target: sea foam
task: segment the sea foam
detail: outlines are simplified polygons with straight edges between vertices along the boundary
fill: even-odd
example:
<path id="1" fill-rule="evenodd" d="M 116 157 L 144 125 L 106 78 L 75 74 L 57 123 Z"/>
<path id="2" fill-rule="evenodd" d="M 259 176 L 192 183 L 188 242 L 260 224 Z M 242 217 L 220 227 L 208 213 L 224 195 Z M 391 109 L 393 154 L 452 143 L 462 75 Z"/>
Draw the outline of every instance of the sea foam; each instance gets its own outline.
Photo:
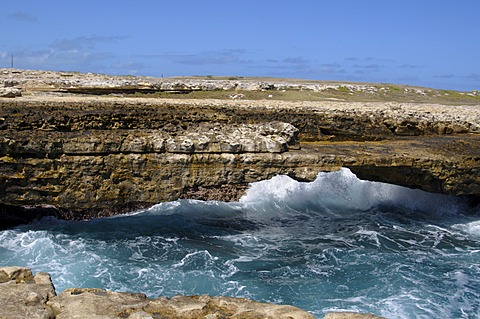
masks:
<path id="1" fill-rule="evenodd" d="M 277 176 L 269 180 L 253 183 L 239 202 L 228 203 L 215 201 L 180 200 L 156 205 L 149 209 L 121 216 L 80 222 L 64 222 L 52 218 L 0 232 L 0 265 L 25 265 L 36 271 L 50 272 L 58 292 L 69 287 L 98 287 L 111 290 L 145 292 L 149 297 L 200 294 L 223 295 L 290 304 L 306 309 L 319 318 L 327 311 L 343 310 L 367 312 L 390 318 L 474 318 L 480 311 L 480 213 L 471 210 L 462 199 L 393 185 L 359 180 L 348 168 L 330 173 L 320 173 L 315 181 L 308 183 L 296 181 L 286 176 Z"/>
<path id="2" fill-rule="evenodd" d="M 292 206 L 309 204 L 321 207 L 341 207 L 345 209 L 368 210 L 376 206 L 387 205 L 405 208 L 410 210 L 434 212 L 438 214 L 456 214 L 469 208 L 463 200 L 456 197 L 432 193 L 390 184 L 360 180 L 346 167 L 334 172 L 321 172 L 313 182 L 298 182 L 287 176 L 276 176 L 268 180 L 257 182 L 252 184 L 240 201 L 242 203 L 277 202 L 287 202 Z"/>

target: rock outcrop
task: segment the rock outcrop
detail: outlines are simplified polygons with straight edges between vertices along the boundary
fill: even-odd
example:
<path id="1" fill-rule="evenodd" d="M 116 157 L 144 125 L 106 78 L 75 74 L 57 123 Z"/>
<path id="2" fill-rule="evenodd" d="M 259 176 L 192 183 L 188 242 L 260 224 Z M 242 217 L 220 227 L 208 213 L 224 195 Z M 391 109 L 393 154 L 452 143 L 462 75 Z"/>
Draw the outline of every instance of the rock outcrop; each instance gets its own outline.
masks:
<path id="1" fill-rule="evenodd" d="M 243 319 L 255 318 L 276 319 L 315 319 L 312 315 L 305 311 L 292 306 L 263 303 L 241 298 L 201 296 L 177 296 L 170 298 L 161 297 L 154 299 L 147 298 L 143 293 L 113 292 L 95 288 L 71 288 L 62 292 L 57 296 L 49 274 L 45 273 L 37 273 L 34 277 L 30 269 L 19 267 L 5 267 L 0 269 L 0 319 L 57 319 L 94 318 L 98 319 L 129 318 L 145 319 L 160 318 L 183 319 L 218 319 L 222 318 Z M 339 318 L 372 319 L 379 318 L 371 315 L 347 313 L 330 313 L 325 318 Z"/>
<path id="2" fill-rule="evenodd" d="M 55 318 L 53 310 L 46 303 L 56 296 L 55 290 L 51 281 L 49 274 L 45 273 L 37 273 L 34 277 L 30 269 L 19 267 L 4 267 L 0 269 L 0 318 L 5 319 L 22 319 L 26 318 L 39 319 L 50 319 Z"/>
<path id="3" fill-rule="evenodd" d="M 157 85 L 174 85 L 168 90 L 178 90 L 181 85 L 198 90 L 211 90 L 223 80 L 155 80 L 131 77 L 108 79 L 95 75 L 47 73 L 40 76 L 17 70 L 4 80 L 22 88 L 24 95 L 14 99 L 0 99 L 0 212 L 1 226 L 6 227 L 30 220 L 46 214 L 68 219 L 80 219 L 111 215 L 180 198 L 236 200 L 248 184 L 283 173 L 301 181 L 312 181 L 320 171 L 333 171 L 346 166 L 361 178 L 392 183 L 433 192 L 469 197 L 475 205 L 480 197 L 480 104 L 454 105 L 401 102 L 369 102 L 253 100 L 221 99 L 185 99 L 106 96 L 102 97 L 60 93 L 78 91 L 87 87 L 116 87 L 120 92 L 129 93 L 125 86 L 153 88 Z M 256 90 L 279 89 L 278 84 L 262 82 Z M 296 85 L 282 82 L 285 90 Z M 296 87 L 295 92 L 308 89 Z"/>
<path id="4" fill-rule="evenodd" d="M 67 289 L 57 297 L 47 303 L 57 315 L 55 319 L 86 318 L 180 318 L 184 319 L 211 318 L 236 318 L 249 319 L 260 318 L 283 319 L 315 319 L 312 315 L 296 307 L 261 303 L 242 298 L 199 296 L 178 296 L 167 298 L 148 299 L 144 294 L 111 292 L 100 289 L 80 289 Z"/>
<path id="5" fill-rule="evenodd" d="M 13 98 L 22 96 L 21 95 L 21 90 L 16 88 L 6 87 L 0 87 L 0 97 Z"/>

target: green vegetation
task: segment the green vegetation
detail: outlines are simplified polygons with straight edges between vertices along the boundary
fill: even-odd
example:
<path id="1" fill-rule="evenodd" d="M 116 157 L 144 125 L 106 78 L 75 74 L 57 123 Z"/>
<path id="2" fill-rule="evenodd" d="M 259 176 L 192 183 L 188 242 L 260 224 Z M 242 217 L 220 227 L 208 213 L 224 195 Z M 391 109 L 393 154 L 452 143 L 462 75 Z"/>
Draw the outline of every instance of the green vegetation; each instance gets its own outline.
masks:
<path id="1" fill-rule="evenodd" d="M 157 92 L 148 94 L 144 93 L 137 93 L 129 96 L 140 97 L 173 98 L 178 99 L 218 99 L 259 100 L 266 99 L 273 100 L 296 101 L 339 101 L 362 102 L 383 102 L 394 101 L 402 103 L 431 103 L 451 105 L 465 104 L 468 105 L 480 105 L 480 95 L 475 92 L 461 92 L 449 90 L 439 90 L 424 88 L 390 84 L 369 84 L 367 83 L 351 84 L 320 82 L 322 84 L 329 84 L 331 87 L 318 91 L 294 88 L 290 89 L 272 89 L 260 91 L 238 90 L 200 90 L 168 92 Z M 200 78 L 219 80 L 243 80 L 246 78 L 240 77 L 213 77 L 209 75 Z M 277 83 L 283 83 L 281 82 L 271 81 Z"/>
<path id="2" fill-rule="evenodd" d="M 343 93 L 351 93 L 351 90 L 348 88 L 344 86 L 339 86 L 338 89 L 336 89 L 338 92 Z"/>

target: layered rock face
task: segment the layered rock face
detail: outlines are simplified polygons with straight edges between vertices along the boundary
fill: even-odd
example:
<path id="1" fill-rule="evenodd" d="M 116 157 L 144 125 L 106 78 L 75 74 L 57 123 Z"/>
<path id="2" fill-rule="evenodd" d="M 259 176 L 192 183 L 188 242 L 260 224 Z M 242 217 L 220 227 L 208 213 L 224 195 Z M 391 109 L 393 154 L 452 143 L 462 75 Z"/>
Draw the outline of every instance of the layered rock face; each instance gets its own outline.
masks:
<path id="1" fill-rule="evenodd" d="M 57 296 L 49 274 L 40 272 L 33 275 L 30 269 L 21 267 L 2 267 L 0 271 L 0 319 L 58 319 L 91 318 L 105 319 L 116 318 L 129 318 L 146 319 L 159 318 L 182 319 L 252 319 L 256 318 L 275 319 L 315 319 L 312 315 L 305 311 L 292 306 L 256 302 L 241 298 L 201 296 L 177 296 L 170 298 L 163 297 L 151 299 L 140 293 L 112 292 L 95 288 L 71 288 L 62 292 Z M 342 313 L 330 313 L 324 318 L 335 319 L 333 318 L 370 319 L 381 318 L 366 314 Z"/>
<path id="2" fill-rule="evenodd" d="M 0 99 L 0 213 L 4 227 L 27 221 L 42 215 L 52 214 L 69 220 L 105 216 L 180 198 L 237 200 L 249 183 L 284 174 L 301 181 L 312 181 L 320 171 L 330 171 L 347 166 L 361 178 L 392 183 L 439 193 L 468 196 L 478 201 L 480 189 L 480 105 L 448 105 L 389 102 L 290 101 L 268 100 L 181 99 L 71 95 L 44 92 L 49 91 L 75 91 L 75 85 L 34 89 L 34 79 L 16 81 L 25 84 L 23 97 Z M 82 84 L 82 88 L 95 86 L 92 81 Z M 136 88 L 150 85 L 135 82 Z"/>

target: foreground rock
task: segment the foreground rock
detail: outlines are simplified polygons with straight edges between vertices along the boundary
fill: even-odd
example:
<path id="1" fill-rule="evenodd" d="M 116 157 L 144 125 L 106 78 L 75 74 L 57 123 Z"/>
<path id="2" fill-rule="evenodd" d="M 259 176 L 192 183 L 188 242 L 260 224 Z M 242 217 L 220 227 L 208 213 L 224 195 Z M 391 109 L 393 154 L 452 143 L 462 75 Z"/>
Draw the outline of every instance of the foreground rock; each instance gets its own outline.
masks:
<path id="1" fill-rule="evenodd" d="M 55 291 L 49 275 L 46 273 L 37 273 L 34 277 L 30 269 L 18 267 L 5 267 L 0 269 L 0 318 L 5 319 L 22 319 L 26 318 L 37 319 L 48 319 L 55 318 L 54 313 L 51 307 L 47 306 L 47 302 L 55 297 Z"/>
<path id="2" fill-rule="evenodd" d="M 360 178 L 391 183 L 433 192 L 468 197 L 475 206 L 480 200 L 480 108 L 478 104 L 453 106 L 429 103 L 309 101 L 206 99 L 179 99 L 77 95 L 70 92 L 88 93 L 86 89 L 115 87 L 116 93 L 129 93 L 134 88 L 164 86 L 177 91 L 183 84 L 187 91 L 216 90 L 230 81 L 126 78 L 111 78 L 87 74 L 66 74 L 38 71 L 17 71 L 7 71 L 4 83 L 21 87 L 25 94 L 14 99 L 0 99 L 0 227 L 8 227 L 47 215 L 68 219 L 81 219 L 112 215 L 180 198 L 237 200 L 249 183 L 284 174 L 301 181 L 313 181 L 320 171 L 332 171 L 347 166 Z M 236 86 L 220 90 L 235 90 L 242 84 L 252 90 L 271 90 L 271 85 L 250 86 L 258 82 L 235 80 Z M 293 85 L 282 82 L 283 87 L 273 83 L 273 90 L 288 89 Z M 293 89 L 312 91 L 324 89 L 304 86 Z M 362 88 L 371 94 L 381 94 L 368 88 Z"/>
<path id="3" fill-rule="evenodd" d="M 73 319 L 94 318 L 98 319 L 117 318 L 127 318 L 148 319 L 159 318 L 182 319 L 218 319 L 222 318 L 251 319 L 261 318 L 270 319 L 315 319 L 312 315 L 301 309 L 291 306 L 262 303 L 240 298 L 200 296 L 176 296 L 172 298 L 165 298 L 149 299 L 144 294 L 138 293 L 112 292 L 95 288 L 69 288 L 57 296 L 49 275 L 45 273 L 37 273 L 34 277 L 30 269 L 19 267 L 5 267 L 0 269 L 0 319 Z M 373 316 L 348 313 L 342 318 L 342 313 L 328 314 L 325 318 L 341 318 L 368 319 L 379 318 Z"/>
<path id="4" fill-rule="evenodd" d="M 170 298 L 147 299 L 144 294 L 111 292 L 100 289 L 68 289 L 46 304 L 53 309 L 57 319 L 82 318 L 176 318 L 188 319 L 205 318 L 211 319 L 220 318 L 237 318 L 248 319 L 261 318 L 284 319 L 314 319 L 312 315 L 300 309 L 290 306 L 285 306 L 255 302 L 247 299 L 224 297 L 196 296 L 189 297 L 181 296 Z"/>

